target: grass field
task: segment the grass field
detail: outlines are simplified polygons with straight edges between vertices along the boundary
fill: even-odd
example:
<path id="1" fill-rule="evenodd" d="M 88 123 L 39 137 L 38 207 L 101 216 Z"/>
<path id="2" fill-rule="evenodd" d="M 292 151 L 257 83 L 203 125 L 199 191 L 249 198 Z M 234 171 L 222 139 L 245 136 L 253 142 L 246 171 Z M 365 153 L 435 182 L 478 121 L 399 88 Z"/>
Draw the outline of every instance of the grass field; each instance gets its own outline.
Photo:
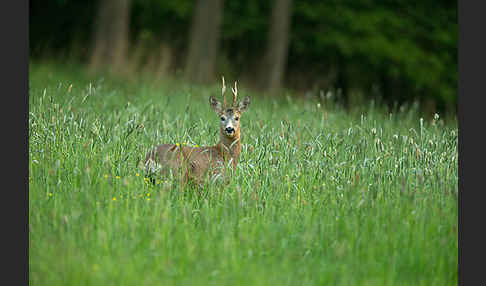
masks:
<path id="1" fill-rule="evenodd" d="M 79 69 L 46 64 L 30 64 L 29 124 L 29 278 L 31 285 L 439 285 L 457 285 L 458 270 L 458 131 L 456 118 L 421 119 L 416 107 L 412 106 L 389 113 L 371 103 L 349 114 L 328 99 L 319 104 L 314 98 L 306 100 L 283 96 L 275 100 L 248 92 L 243 84 L 239 86 L 240 96 L 251 95 L 250 109 L 242 116 L 242 152 L 239 165 L 230 184 L 209 186 L 201 196 L 191 187 L 184 188 L 169 178 L 160 178 L 155 185 L 146 184 L 139 163 L 151 146 L 161 143 L 185 143 L 189 145 L 212 145 L 218 141 L 218 118 L 207 103 L 210 95 L 220 96 L 220 85 L 200 88 L 173 81 L 156 83 L 148 80 L 118 80 L 87 75 Z"/>

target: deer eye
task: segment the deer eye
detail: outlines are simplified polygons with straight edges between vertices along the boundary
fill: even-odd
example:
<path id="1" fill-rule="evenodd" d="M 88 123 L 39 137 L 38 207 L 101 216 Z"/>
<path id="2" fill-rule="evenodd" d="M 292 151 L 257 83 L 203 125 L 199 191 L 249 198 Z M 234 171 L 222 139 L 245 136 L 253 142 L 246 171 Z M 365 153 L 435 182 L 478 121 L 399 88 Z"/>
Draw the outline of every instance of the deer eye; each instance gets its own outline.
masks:
<path id="1" fill-rule="evenodd" d="M 225 121 L 225 117 L 221 117 L 221 121 Z"/>
<path id="2" fill-rule="evenodd" d="M 235 121 L 238 121 L 239 119 L 239 117 L 235 117 Z"/>

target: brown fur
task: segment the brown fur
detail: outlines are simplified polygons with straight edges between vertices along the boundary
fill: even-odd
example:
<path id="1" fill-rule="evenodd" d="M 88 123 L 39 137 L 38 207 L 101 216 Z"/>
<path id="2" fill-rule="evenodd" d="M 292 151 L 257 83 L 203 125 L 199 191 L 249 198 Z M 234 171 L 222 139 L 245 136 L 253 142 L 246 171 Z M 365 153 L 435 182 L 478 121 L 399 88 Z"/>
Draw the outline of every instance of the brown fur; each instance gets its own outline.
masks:
<path id="1" fill-rule="evenodd" d="M 214 175 L 220 174 L 225 178 L 225 167 L 232 161 L 232 168 L 235 169 L 240 155 L 241 145 L 239 141 L 239 137 L 233 139 L 223 138 L 215 146 L 193 147 L 171 144 L 161 144 L 151 150 L 147 155 L 145 159 L 146 164 L 151 160 L 160 164 L 160 174 L 167 177 L 171 172 L 175 175 L 179 175 L 186 183 L 188 179 L 192 179 L 195 183 L 200 184 L 206 179 L 210 179 Z"/>
<path id="2" fill-rule="evenodd" d="M 220 175 L 224 178 L 228 179 L 226 166 L 230 165 L 234 171 L 236 167 L 239 159 L 241 149 L 240 134 L 240 123 L 235 126 L 235 134 L 228 135 L 221 125 L 220 130 L 220 140 L 215 146 L 193 147 L 171 144 L 162 144 L 155 147 L 146 154 L 145 162 L 146 170 L 151 173 L 155 172 L 153 166 L 160 166 L 160 175 L 167 176 L 171 173 L 181 178 L 183 182 L 191 180 L 201 186 L 204 181 L 212 178 L 216 175 Z M 226 106 L 221 106 L 219 102 L 213 98 L 210 98 L 211 105 L 219 116 L 227 115 L 240 117 L 242 112 L 246 109 L 249 103 L 249 98 L 247 98 L 240 104 L 241 108 L 236 106 L 233 101 L 233 111 L 226 110 Z M 223 79 L 223 97 L 225 88 Z"/>

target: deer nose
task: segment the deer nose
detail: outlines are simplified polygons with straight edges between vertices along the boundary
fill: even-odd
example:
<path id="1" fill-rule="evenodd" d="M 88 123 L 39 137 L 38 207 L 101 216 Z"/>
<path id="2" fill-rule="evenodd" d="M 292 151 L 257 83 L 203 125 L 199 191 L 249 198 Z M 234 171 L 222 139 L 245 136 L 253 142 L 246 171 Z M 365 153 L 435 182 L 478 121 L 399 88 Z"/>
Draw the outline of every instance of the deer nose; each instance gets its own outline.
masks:
<path id="1" fill-rule="evenodd" d="M 233 127 L 228 127 L 224 130 L 228 133 L 233 133 L 235 131 Z"/>

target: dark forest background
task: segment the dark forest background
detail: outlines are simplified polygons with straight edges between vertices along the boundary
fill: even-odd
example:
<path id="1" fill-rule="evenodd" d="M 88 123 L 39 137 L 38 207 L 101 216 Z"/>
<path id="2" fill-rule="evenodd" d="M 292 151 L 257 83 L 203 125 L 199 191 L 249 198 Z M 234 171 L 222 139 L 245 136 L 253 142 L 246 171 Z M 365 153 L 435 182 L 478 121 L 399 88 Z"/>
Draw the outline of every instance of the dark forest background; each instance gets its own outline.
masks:
<path id="1" fill-rule="evenodd" d="M 243 82 L 248 87 L 270 96 L 280 96 L 282 89 L 292 90 L 297 94 L 323 95 L 332 90 L 344 105 L 351 108 L 371 99 L 379 99 L 392 108 L 413 101 L 419 101 L 423 111 L 429 113 L 443 111 L 457 113 L 458 53 L 457 42 L 458 34 L 457 1 L 443 0 L 275 0 L 271 1 L 247 0 L 202 0 L 198 1 L 184 0 L 173 1 L 151 0 L 30 0 L 29 35 L 31 60 L 53 59 L 60 62 L 75 61 L 82 63 L 89 69 L 124 76 L 134 76 L 145 73 L 160 77 L 178 77 L 192 83 L 209 84 L 220 82 L 220 75 Z"/>

